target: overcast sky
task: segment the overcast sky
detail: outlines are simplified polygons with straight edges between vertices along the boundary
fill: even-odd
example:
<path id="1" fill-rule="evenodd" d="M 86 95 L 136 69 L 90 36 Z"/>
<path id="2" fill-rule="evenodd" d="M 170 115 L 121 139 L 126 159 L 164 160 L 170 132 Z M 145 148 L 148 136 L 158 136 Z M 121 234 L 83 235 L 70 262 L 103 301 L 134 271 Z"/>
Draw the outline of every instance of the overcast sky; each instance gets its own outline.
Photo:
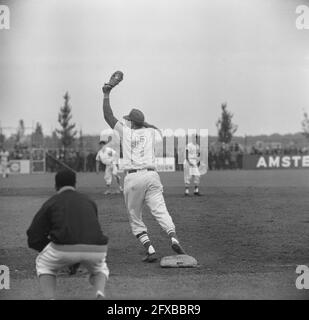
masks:
<path id="1" fill-rule="evenodd" d="M 102 96 L 101 87 L 115 70 L 124 71 L 124 80 L 112 93 L 111 102 L 115 115 L 120 118 L 129 112 L 132 107 L 140 108 L 145 114 L 147 121 L 161 128 L 207 128 L 212 136 L 217 133 L 215 124 L 220 114 L 220 104 L 225 101 L 234 115 L 234 121 L 238 126 L 237 135 L 251 134 L 292 133 L 301 131 L 302 109 L 309 111 L 309 30 L 298 30 L 295 25 L 297 4 L 309 4 L 308 0 L 109 0 L 87 1 L 83 0 L 19 0 L 0 2 L 9 6 L 11 15 L 11 30 L 0 30 L 0 120 L 3 127 L 17 126 L 19 119 L 24 119 L 27 127 L 38 121 L 42 124 L 44 133 L 48 133 L 57 126 L 57 114 L 63 103 L 63 94 L 68 90 L 71 97 L 73 120 L 84 133 L 97 134 L 107 127 L 102 116 Z"/>

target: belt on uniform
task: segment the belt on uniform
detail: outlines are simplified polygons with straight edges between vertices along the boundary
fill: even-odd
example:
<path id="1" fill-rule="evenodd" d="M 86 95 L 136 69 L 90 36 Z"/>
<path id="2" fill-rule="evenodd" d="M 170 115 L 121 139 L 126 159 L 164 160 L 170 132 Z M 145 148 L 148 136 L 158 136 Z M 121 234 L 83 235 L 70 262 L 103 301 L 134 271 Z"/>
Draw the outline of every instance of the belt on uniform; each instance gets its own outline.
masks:
<path id="1" fill-rule="evenodd" d="M 128 174 L 132 173 L 136 173 L 136 172 L 144 170 L 151 171 L 155 171 L 155 169 L 153 168 L 148 168 L 144 169 L 132 169 L 127 171 Z"/>

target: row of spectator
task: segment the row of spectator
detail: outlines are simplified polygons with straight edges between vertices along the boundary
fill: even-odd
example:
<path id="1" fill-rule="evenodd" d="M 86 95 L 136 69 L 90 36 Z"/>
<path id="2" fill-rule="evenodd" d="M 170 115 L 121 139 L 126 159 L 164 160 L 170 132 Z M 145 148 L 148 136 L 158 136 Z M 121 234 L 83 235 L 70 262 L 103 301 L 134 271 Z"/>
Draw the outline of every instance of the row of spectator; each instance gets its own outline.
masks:
<path id="1" fill-rule="evenodd" d="M 267 147 L 262 149 L 255 146 L 246 149 L 237 143 L 228 145 L 223 143 L 210 146 L 208 153 L 208 162 L 209 170 L 240 169 L 242 168 L 242 160 L 244 154 L 261 155 L 300 155 L 309 154 L 309 148 L 304 148 L 289 147 L 281 148 L 282 147 L 271 148 Z M 76 171 L 93 172 L 96 170 L 96 151 L 77 151 L 72 149 L 68 150 L 64 153 L 62 149 L 52 150 L 46 150 L 46 171 L 50 172 L 54 172 L 61 168 L 61 162 L 63 162 Z M 30 148 L 24 148 L 22 149 L 16 149 L 10 152 L 10 159 L 22 159 L 27 160 L 31 159 L 36 160 L 44 160 L 44 152 L 39 149 L 31 153 Z M 176 170 L 182 170 L 182 165 L 176 165 Z M 176 163 L 178 158 L 176 154 Z"/>

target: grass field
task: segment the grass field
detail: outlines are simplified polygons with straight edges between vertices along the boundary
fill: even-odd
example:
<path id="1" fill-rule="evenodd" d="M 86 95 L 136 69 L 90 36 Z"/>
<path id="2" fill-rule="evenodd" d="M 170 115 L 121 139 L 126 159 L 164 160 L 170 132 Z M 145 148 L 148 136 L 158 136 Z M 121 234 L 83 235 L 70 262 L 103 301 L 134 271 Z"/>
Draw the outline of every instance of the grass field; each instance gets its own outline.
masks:
<path id="1" fill-rule="evenodd" d="M 98 205 L 100 222 L 104 231 L 109 237 L 108 265 L 110 269 L 110 277 L 106 290 L 108 299 L 290 299 L 309 299 L 309 290 L 299 290 L 295 288 L 296 266 L 302 264 L 309 266 L 309 170 L 288 170 L 268 171 L 231 171 L 209 172 L 202 180 L 202 197 L 184 198 L 183 193 L 182 173 L 160 174 L 164 185 L 166 202 L 177 228 L 178 235 L 188 253 L 197 258 L 200 267 L 193 269 L 161 269 L 158 263 L 150 264 L 142 263 L 143 249 L 131 233 L 122 195 L 104 196 L 103 174 L 98 175 L 82 173 L 78 175 L 78 188 L 92 197 Z M 40 299 L 41 297 L 35 274 L 35 252 L 27 248 L 25 233 L 34 215 L 45 200 L 53 194 L 54 174 L 37 175 L 12 176 L 5 180 L 0 177 L 0 265 L 4 264 L 10 268 L 11 282 L 11 290 L 0 290 L 0 299 Z M 58 282 L 58 298 L 90 299 L 92 291 L 84 273 L 73 276 L 60 276 Z M 150 235 L 160 256 L 173 255 L 167 239 L 146 208 L 144 219 L 149 228 Z"/>

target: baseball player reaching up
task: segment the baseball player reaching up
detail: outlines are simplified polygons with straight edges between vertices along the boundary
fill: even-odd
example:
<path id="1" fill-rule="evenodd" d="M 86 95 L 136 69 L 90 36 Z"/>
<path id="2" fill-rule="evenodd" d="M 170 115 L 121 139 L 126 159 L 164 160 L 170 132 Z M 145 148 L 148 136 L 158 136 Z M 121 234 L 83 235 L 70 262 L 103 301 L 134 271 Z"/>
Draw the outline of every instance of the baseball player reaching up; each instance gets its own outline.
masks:
<path id="1" fill-rule="evenodd" d="M 172 218 L 167 209 L 163 195 L 163 187 L 158 174 L 155 169 L 155 155 L 154 151 L 155 141 L 155 131 L 157 128 L 145 122 L 143 113 L 140 110 L 132 109 L 128 116 L 124 116 L 125 124 L 118 121 L 114 115 L 110 105 L 110 93 L 114 85 L 111 78 L 110 83 L 104 85 L 102 89 L 104 94 L 103 107 L 104 118 L 111 128 L 118 132 L 122 141 L 123 151 L 123 167 L 126 174 L 124 181 L 124 197 L 129 217 L 129 221 L 133 235 L 139 240 L 146 250 L 146 254 L 142 261 L 151 262 L 157 260 L 156 252 L 149 237 L 147 228 L 142 219 L 142 211 L 144 203 L 150 208 L 152 214 L 170 239 L 170 243 L 173 250 L 178 254 L 186 254 L 181 246 L 177 237 L 175 227 Z"/>
<path id="2" fill-rule="evenodd" d="M 101 148 L 98 152 L 96 158 L 96 171 L 98 174 L 99 170 L 99 164 L 100 162 L 104 164 L 105 166 L 105 173 L 104 178 L 106 183 L 107 189 L 104 194 L 110 194 L 111 192 L 111 185 L 113 177 L 115 177 L 118 184 L 119 190 L 117 193 L 119 193 L 123 191 L 120 180 L 120 176 L 118 175 L 117 160 L 116 156 L 117 154 L 115 150 L 109 146 L 109 144 L 110 140 L 104 139 L 102 136 L 100 139 L 99 145 L 100 143 Z"/>
<path id="3" fill-rule="evenodd" d="M 191 182 L 191 181 L 193 177 L 194 189 L 194 195 L 198 196 L 201 194 L 199 193 L 200 175 L 199 166 L 200 150 L 199 146 L 196 141 L 196 136 L 192 134 L 192 141 L 187 144 L 186 149 L 186 157 L 184 163 L 184 172 L 185 192 L 185 196 L 189 196 L 189 189 Z"/>

